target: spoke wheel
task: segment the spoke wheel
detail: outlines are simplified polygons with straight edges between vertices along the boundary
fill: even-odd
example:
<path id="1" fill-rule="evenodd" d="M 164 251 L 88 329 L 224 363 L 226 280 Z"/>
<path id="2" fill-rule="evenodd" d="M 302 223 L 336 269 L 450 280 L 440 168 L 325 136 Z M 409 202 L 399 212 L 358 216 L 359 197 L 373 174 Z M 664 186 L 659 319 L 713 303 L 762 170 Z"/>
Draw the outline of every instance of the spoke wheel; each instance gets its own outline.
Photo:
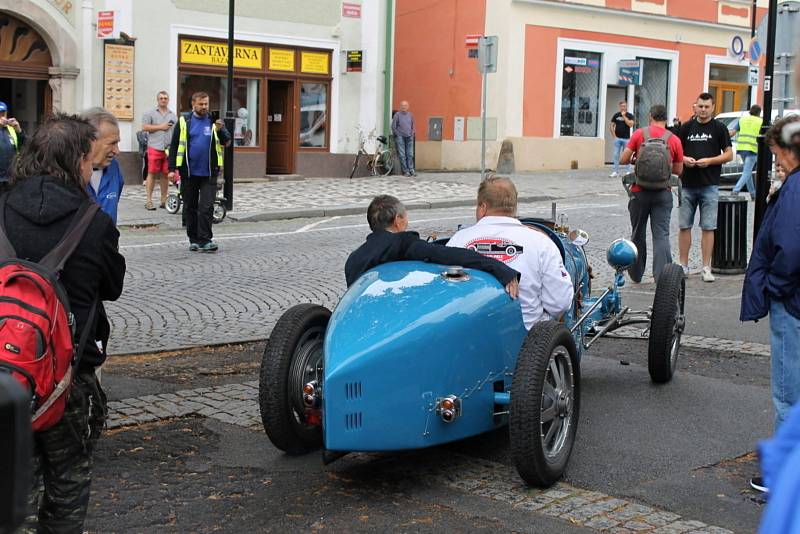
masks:
<path id="1" fill-rule="evenodd" d="M 225 218 L 227 213 L 227 209 L 223 202 L 215 202 L 212 221 L 215 224 L 221 223 Z"/>
<path id="2" fill-rule="evenodd" d="M 165 205 L 166 211 L 171 214 L 176 214 L 180 211 L 181 203 L 181 198 L 176 194 L 172 193 L 167 196 L 167 199 Z"/>
<path id="3" fill-rule="evenodd" d="M 259 405 L 263 424 L 268 437 L 276 447 L 290 454 L 300 454 L 320 448 L 322 444 L 322 426 L 308 423 L 305 418 L 305 408 L 302 398 L 303 385 L 315 380 L 322 386 L 323 372 L 323 342 L 331 311 L 321 306 L 310 304 L 300 304 L 289 309 L 277 322 L 268 342 L 262 359 L 259 386 Z"/>
<path id="4" fill-rule="evenodd" d="M 676 369 L 682 334 L 685 327 L 685 281 L 682 269 L 678 264 L 671 263 L 666 265 L 659 277 L 654 298 L 653 307 L 649 331 L 648 358 L 648 370 L 653 382 L 658 383 L 665 383 L 671 380 Z"/>
<path id="5" fill-rule="evenodd" d="M 375 165 L 375 173 L 382 176 L 390 175 L 393 167 L 393 158 L 392 154 L 390 150 L 383 150 L 376 156 Z"/>
<path id="6" fill-rule="evenodd" d="M 529 484 L 540 487 L 549 487 L 561 477 L 566 467 L 575 439 L 579 415 L 580 395 L 580 371 L 574 342 L 570 333 L 563 325 L 550 321 L 534 324 L 527 336 L 519 354 L 512 384 L 509 423 L 512 456 L 520 476 Z"/>

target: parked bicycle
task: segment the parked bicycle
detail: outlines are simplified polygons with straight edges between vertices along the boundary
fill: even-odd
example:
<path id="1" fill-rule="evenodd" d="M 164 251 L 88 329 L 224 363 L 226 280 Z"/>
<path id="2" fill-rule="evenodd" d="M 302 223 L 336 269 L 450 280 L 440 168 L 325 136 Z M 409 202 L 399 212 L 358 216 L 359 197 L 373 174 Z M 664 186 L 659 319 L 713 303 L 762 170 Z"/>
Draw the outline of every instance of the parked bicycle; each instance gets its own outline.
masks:
<path id="1" fill-rule="evenodd" d="M 364 141 L 361 142 L 359 149 L 355 157 L 350 175 L 352 179 L 358 167 L 360 158 L 364 155 L 367 159 L 367 167 L 372 176 L 385 176 L 390 174 L 392 170 L 394 162 L 392 153 L 389 147 L 388 139 L 383 135 L 376 137 L 376 143 L 375 152 L 371 154 L 364 148 Z"/>

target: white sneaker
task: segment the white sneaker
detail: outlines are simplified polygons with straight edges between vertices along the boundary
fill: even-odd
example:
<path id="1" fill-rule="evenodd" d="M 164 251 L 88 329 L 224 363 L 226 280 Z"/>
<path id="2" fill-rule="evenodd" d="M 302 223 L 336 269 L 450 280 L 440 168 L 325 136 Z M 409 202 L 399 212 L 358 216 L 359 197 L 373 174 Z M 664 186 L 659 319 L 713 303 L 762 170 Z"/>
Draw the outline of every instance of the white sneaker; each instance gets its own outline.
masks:
<path id="1" fill-rule="evenodd" d="M 620 175 L 616 172 L 612 172 L 609 176 L 609 177 L 614 178 L 618 177 Z"/>
<path id="2" fill-rule="evenodd" d="M 688 265 L 685 265 L 681 264 L 681 267 L 683 271 L 684 278 L 687 278 L 689 275 L 689 269 Z"/>
<path id="3" fill-rule="evenodd" d="M 714 282 L 715 278 L 711 271 L 711 268 L 708 266 L 704 266 L 702 269 L 702 278 L 704 282 Z"/>

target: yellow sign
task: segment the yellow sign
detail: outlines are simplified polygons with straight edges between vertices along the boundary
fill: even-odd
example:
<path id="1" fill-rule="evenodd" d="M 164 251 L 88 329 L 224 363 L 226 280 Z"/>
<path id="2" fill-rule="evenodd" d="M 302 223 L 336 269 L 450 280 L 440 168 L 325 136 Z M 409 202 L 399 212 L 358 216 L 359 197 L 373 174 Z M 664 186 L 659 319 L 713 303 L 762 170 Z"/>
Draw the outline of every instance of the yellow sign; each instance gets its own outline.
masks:
<path id="1" fill-rule="evenodd" d="M 180 62 L 185 63 L 220 66 L 227 66 L 228 58 L 228 48 L 226 43 L 183 39 L 180 43 Z M 261 69 L 263 65 L 263 50 L 260 46 L 234 45 L 234 67 Z"/>
<path id="2" fill-rule="evenodd" d="M 328 57 L 330 56 L 326 53 L 309 52 L 302 51 L 301 54 L 301 71 L 305 73 L 322 74 L 329 74 L 328 64 L 329 65 Z"/>
<path id="3" fill-rule="evenodd" d="M 288 71 L 295 71 L 295 55 L 294 50 L 270 48 L 269 53 L 269 70 Z"/>

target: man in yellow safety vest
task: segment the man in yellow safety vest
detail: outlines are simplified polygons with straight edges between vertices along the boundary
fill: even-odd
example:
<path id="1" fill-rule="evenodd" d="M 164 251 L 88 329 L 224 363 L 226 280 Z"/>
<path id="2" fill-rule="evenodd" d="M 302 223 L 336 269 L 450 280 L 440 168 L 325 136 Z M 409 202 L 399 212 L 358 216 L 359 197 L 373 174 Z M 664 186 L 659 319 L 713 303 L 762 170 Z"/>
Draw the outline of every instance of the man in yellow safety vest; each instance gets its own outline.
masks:
<path id="1" fill-rule="evenodd" d="M 212 239 L 213 210 L 217 187 L 216 181 L 223 163 L 223 147 L 230 143 L 231 137 L 219 119 L 213 120 L 209 113 L 209 95 L 203 91 L 192 94 L 192 112 L 179 115 L 177 128 L 173 128 L 172 140 L 169 147 L 168 178 L 173 180 L 176 170 L 180 172 L 181 182 L 181 194 L 184 204 L 186 227 L 190 243 L 189 250 L 203 252 L 217 252 L 218 246 Z"/>
<path id="2" fill-rule="evenodd" d="M 752 200 L 755 200 L 755 187 L 753 177 L 753 170 L 757 162 L 758 152 L 757 138 L 764 120 L 760 117 L 762 110 L 761 106 L 753 105 L 749 111 L 749 115 L 743 116 L 739 121 L 736 127 L 730 132 L 731 136 L 736 135 L 736 140 L 737 154 L 740 155 L 743 161 L 743 171 L 741 176 L 734 187 L 733 193 L 738 194 L 746 184 Z"/>
<path id="3" fill-rule="evenodd" d="M 4 192 L 8 185 L 9 173 L 14 160 L 19 151 L 20 147 L 24 141 L 25 137 L 19 124 L 16 118 L 7 118 L 8 108 L 4 102 L 0 102 L 0 193 Z"/>

